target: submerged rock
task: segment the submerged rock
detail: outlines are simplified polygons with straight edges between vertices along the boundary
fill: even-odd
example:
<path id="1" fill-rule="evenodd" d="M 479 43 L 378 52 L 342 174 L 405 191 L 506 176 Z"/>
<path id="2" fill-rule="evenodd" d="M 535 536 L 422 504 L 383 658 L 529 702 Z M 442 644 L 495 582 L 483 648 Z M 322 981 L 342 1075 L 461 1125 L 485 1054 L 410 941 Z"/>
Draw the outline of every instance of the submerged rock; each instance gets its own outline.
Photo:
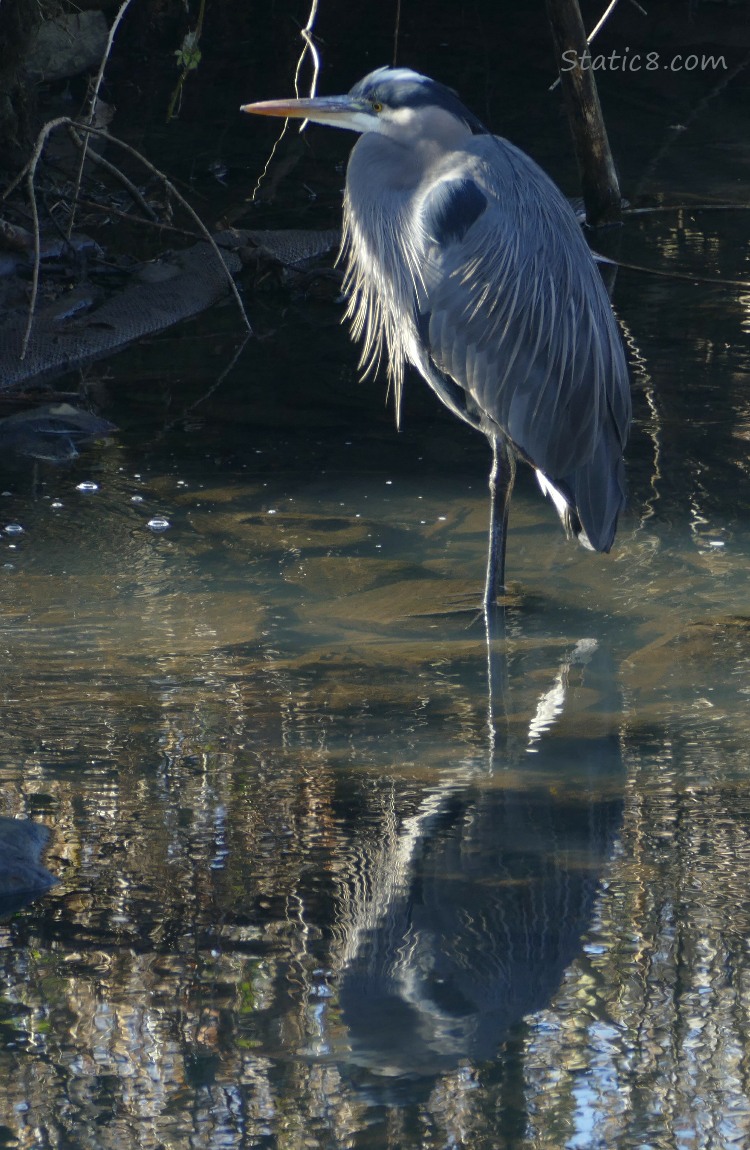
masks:
<path id="1" fill-rule="evenodd" d="M 0 817 L 0 914 L 8 914 L 45 892 L 58 881 L 44 865 L 41 860 L 42 853 L 47 844 L 50 833 L 47 827 L 30 820 Z"/>
<path id="2" fill-rule="evenodd" d="M 89 412 L 67 403 L 43 405 L 0 419 L 0 449 L 21 455 L 51 462 L 66 462 L 78 457 L 78 446 L 107 436 L 117 429 L 115 425 Z"/>

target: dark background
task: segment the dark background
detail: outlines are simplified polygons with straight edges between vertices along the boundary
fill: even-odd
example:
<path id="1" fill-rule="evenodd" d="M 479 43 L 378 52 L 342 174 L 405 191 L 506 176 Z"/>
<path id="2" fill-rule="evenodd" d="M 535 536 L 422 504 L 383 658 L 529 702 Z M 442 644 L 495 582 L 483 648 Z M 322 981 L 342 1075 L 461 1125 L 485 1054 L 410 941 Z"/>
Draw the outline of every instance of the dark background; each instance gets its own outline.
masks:
<path id="1" fill-rule="evenodd" d="M 557 67 L 543 3 L 520 4 L 490 0 L 470 0 L 462 5 L 414 0 L 377 4 L 323 0 L 314 29 L 322 60 L 320 93 L 346 91 L 367 71 L 394 60 L 452 85 L 491 128 L 530 150 L 573 195 L 577 190 L 560 91 L 549 92 Z M 750 4 L 688 1 L 647 4 L 646 16 L 629 0 L 622 0 L 594 44 L 596 54 L 657 52 L 666 64 L 677 54 L 723 54 L 727 69 L 638 71 L 596 70 L 605 116 L 617 122 L 617 139 L 612 141 L 625 194 L 636 195 L 641 174 L 672 125 L 685 123 L 702 102 L 726 86 L 729 100 L 750 111 L 750 77 L 741 69 L 750 51 Z M 273 141 L 279 126 L 250 124 L 236 113 L 240 103 L 290 94 L 301 43 L 299 32 L 309 18 L 307 4 L 242 5 L 228 2 L 207 6 L 201 41 L 202 61 L 185 85 L 179 123 L 170 125 L 168 147 L 198 166 L 218 160 L 236 168 L 245 166 L 259 139 Z M 109 75 L 111 96 L 136 130 L 161 134 L 164 112 L 175 80 L 174 51 L 196 19 L 177 4 L 137 6 L 126 16 Z M 324 155 L 345 156 L 352 143 L 344 133 L 313 132 L 306 146 Z M 593 27 L 605 5 L 585 2 L 581 7 L 587 29 Z M 210 145 L 196 138 L 197 123 L 209 131 Z M 566 146 L 549 129 L 549 119 L 557 121 Z M 310 81 L 307 63 L 302 72 L 302 88 Z"/>
<path id="2" fill-rule="evenodd" d="M 247 122 L 238 112 L 240 103 L 290 94 L 310 6 L 297 0 L 266 4 L 208 0 L 202 16 L 199 65 L 185 80 L 177 118 L 166 124 L 168 106 L 180 74 L 176 56 L 185 36 L 201 20 L 199 5 L 178 0 L 137 1 L 125 13 L 108 65 L 102 96 L 117 109 L 111 128 L 194 189 L 209 219 L 252 188 L 278 125 Z M 559 89 L 548 91 L 557 73 L 544 4 L 470 0 L 463 4 L 405 0 L 377 4 L 339 0 L 322 0 L 314 31 L 322 62 L 319 89 L 323 94 L 344 91 L 369 70 L 394 61 L 430 74 L 456 89 L 489 126 L 529 150 L 572 195 L 578 192 Z M 665 65 L 677 54 L 723 55 L 727 67 L 674 71 L 663 65 L 656 71 L 597 70 L 597 78 L 607 122 L 617 125 L 612 142 L 624 192 L 631 198 L 641 192 L 642 174 L 669 133 L 698 114 L 703 102 L 721 94 L 733 113 L 746 114 L 750 105 L 750 78 L 745 64 L 750 50 L 750 5 L 747 0 L 669 0 L 645 4 L 645 13 L 631 0 L 622 0 L 594 44 L 596 54 L 658 52 Z M 39 124 L 53 114 L 72 114 L 85 103 L 88 76 L 48 85 L 25 82 L 18 71 L 24 40 L 40 17 L 54 12 L 57 6 L 41 9 L 34 0 L 6 0 L 0 9 L 0 130 L 10 122 L 16 126 L 3 142 L 0 165 L 12 171 L 24 156 Z M 310 132 L 301 152 L 342 161 L 352 143 L 342 133 Z M 581 4 L 586 27 L 591 30 L 605 6 L 603 1 Z M 301 145 L 292 132 L 277 157 L 285 162 Z M 300 77 L 304 92 L 312 74 L 307 61 Z M 117 6 L 106 6 L 106 17 L 113 19 Z M 276 198 L 276 184 L 261 196 Z M 549 131 L 550 119 L 559 125 L 559 133 Z M 321 213 L 332 215 L 335 201 Z M 206 171 L 214 174 L 200 187 Z"/>

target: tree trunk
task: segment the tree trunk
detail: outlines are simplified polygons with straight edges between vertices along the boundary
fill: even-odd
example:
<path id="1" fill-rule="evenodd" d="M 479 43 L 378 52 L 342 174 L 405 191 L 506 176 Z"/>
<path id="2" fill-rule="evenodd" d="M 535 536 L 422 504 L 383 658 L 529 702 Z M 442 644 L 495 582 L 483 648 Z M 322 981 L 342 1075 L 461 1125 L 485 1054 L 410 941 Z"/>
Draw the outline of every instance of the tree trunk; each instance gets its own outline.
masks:
<path id="1" fill-rule="evenodd" d="M 545 0 L 556 53 L 561 83 L 578 163 L 587 221 L 592 226 L 620 221 L 621 216 L 621 198 L 617 176 L 602 115 L 594 74 L 591 68 L 582 66 L 588 46 L 578 0 Z"/>

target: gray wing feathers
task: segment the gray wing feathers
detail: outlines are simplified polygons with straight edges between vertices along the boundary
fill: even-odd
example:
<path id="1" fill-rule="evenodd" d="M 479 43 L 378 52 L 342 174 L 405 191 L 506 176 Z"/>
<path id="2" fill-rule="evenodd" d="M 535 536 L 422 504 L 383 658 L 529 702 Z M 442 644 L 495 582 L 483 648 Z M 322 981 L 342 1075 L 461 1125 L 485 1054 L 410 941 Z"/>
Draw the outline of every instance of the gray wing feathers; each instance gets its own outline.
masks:
<path id="1" fill-rule="evenodd" d="M 626 360 L 605 288 L 573 212 L 557 188 L 531 160 L 504 140 L 476 135 L 466 153 L 466 165 L 471 177 L 433 183 L 418 209 L 425 242 L 425 258 L 417 304 L 434 366 L 464 387 L 468 399 L 510 438 L 517 449 L 571 499 L 593 546 L 604 551 L 611 545 L 619 509 L 624 501 L 622 455 L 630 417 L 630 396 Z"/>

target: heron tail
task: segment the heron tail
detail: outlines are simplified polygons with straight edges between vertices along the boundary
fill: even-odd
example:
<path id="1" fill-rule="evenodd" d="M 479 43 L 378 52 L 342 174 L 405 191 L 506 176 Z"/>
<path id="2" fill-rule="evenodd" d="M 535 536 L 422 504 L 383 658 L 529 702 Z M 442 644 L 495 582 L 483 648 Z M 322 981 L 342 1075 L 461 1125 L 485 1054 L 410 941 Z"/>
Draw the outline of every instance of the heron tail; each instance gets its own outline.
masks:
<path id="1" fill-rule="evenodd" d="M 601 437 L 592 458 L 588 462 L 566 477 L 554 480 L 537 469 L 536 474 L 543 493 L 551 498 L 567 534 L 576 538 L 581 545 L 588 549 L 608 553 L 614 541 L 619 515 L 625 503 L 625 478 L 623 458 L 619 446 L 608 442 L 606 435 Z"/>

